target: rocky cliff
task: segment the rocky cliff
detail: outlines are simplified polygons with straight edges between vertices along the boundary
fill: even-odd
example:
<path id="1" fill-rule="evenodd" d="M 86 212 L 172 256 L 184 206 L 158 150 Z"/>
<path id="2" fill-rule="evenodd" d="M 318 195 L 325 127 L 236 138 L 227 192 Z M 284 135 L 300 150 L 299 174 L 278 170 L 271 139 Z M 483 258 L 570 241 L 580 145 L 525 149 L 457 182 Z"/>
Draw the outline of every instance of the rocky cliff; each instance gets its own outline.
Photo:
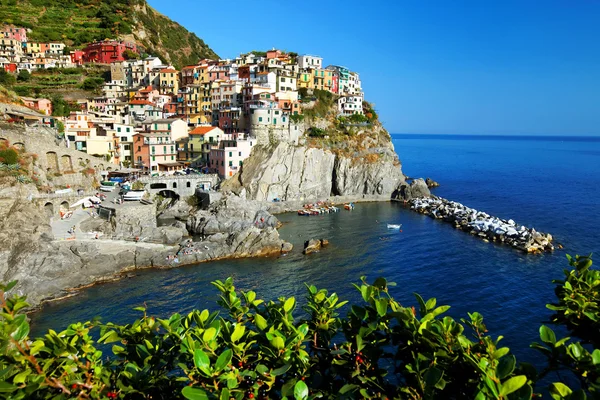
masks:
<path id="1" fill-rule="evenodd" d="M 398 186 L 404 183 L 405 178 L 401 170 L 401 164 L 395 152 L 390 136 L 380 124 L 374 124 L 369 126 L 350 127 L 341 131 L 339 127 L 332 127 L 331 134 L 323 137 L 310 137 L 310 126 L 307 130 L 308 135 L 301 138 L 300 145 L 284 141 L 272 144 L 255 147 L 250 157 L 245 161 L 240 173 L 222 185 L 222 190 L 229 190 L 239 193 L 244 188 L 248 198 L 261 201 L 284 200 L 311 200 L 324 199 L 333 196 L 363 196 L 367 198 L 389 199 Z M 325 126 L 329 125 L 325 120 Z"/>

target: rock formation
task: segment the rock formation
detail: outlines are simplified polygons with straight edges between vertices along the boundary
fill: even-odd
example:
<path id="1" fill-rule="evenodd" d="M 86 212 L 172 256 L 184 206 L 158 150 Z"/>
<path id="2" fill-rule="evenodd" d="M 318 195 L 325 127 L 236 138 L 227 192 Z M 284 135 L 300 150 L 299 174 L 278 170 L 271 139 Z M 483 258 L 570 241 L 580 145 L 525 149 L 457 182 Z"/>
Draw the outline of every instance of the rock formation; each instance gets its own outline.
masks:
<path id="1" fill-rule="evenodd" d="M 422 178 L 414 179 L 410 184 L 406 182 L 401 182 L 396 188 L 392 194 L 392 199 L 397 200 L 406 201 L 410 200 L 414 198 L 429 197 L 430 193 L 428 186 Z"/>
<path id="2" fill-rule="evenodd" d="M 303 253 L 306 255 L 320 251 L 323 247 L 325 247 L 329 245 L 329 241 L 325 239 L 310 239 L 304 243 L 304 248 Z"/>
<path id="3" fill-rule="evenodd" d="M 439 183 L 435 181 L 428 177 L 427 177 L 425 181 L 426 184 L 428 188 L 432 188 L 440 186 L 439 185 Z"/>

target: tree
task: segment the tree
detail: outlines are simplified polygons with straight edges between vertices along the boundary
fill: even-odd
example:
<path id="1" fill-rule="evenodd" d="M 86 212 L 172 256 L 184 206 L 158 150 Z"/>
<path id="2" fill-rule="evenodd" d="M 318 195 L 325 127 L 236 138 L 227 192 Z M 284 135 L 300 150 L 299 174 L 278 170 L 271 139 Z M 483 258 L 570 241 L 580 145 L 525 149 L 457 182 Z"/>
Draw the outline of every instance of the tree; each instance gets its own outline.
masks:
<path id="1" fill-rule="evenodd" d="M 66 101 L 61 97 L 57 95 L 56 95 L 51 98 L 53 111 L 52 114 L 54 116 L 69 116 L 72 110 L 68 102 Z"/>
<path id="2" fill-rule="evenodd" d="M 129 49 L 126 49 L 123 53 L 123 57 L 127 60 L 132 60 L 141 58 L 139 57 L 141 56 L 137 53 Z"/>
<path id="3" fill-rule="evenodd" d="M 0 84 L 3 85 L 8 86 L 12 86 L 15 82 L 16 84 L 16 79 L 13 74 L 8 73 L 5 69 L 1 68 L 0 69 Z"/>
<path id="4" fill-rule="evenodd" d="M 30 80 L 31 74 L 26 70 L 20 70 L 17 76 L 17 81 L 22 82 L 26 82 Z"/>

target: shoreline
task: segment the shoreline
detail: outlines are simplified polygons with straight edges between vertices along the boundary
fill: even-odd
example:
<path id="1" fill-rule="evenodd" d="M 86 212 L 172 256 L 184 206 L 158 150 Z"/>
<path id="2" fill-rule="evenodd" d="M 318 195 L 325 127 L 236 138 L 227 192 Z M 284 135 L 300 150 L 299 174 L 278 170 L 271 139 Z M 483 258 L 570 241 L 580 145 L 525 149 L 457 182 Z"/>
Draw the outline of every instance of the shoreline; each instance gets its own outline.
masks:
<path id="1" fill-rule="evenodd" d="M 127 278 L 136 271 L 152 269 L 161 269 L 165 270 L 230 259 L 256 258 L 260 257 L 275 258 L 290 251 L 284 251 L 266 246 L 262 250 L 252 254 L 237 254 L 233 252 L 212 256 L 208 253 L 180 254 L 178 263 L 167 262 L 166 255 L 177 251 L 180 247 L 172 245 L 112 240 L 86 240 L 63 241 L 57 240 L 52 242 L 76 248 L 80 245 L 91 244 L 103 246 L 119 246 L 121 251 L 133 250 L 134 252 L 144 250 L 155 253 L 150 258 L 152 262 L 142 265 L 131 265 L 117 266 L 116 271 L 95 277 L 91 277 L 92 281 L 60 289 L 56 294 L 41 297 L 34 305 L 27 310 L 27 314 L 32 314 L 41 310 L 45 304 L 61 301 L 78 295 L 81 291 L 91 287 L 107 283 L 116 282 Z M 292 200 L 279 202 L 260 202 L 272 214 L 294 213 L 306 203 L 315 202 L 319 200 Z M 388 196 L 378 195 L 361 195 L 359 196 L 332 196 L 325 200 L 337 205 L 350 202 L 361 203 L 392 202 Z M 199 246 L 209 245 L 214 246 L 216 245 L 208 239 L 203 241 L 193 241 L 194 245 Z M 156 259 L 157 255 L 162 259 Z M 222 245 L 221 250 L 225 250 Z"/>

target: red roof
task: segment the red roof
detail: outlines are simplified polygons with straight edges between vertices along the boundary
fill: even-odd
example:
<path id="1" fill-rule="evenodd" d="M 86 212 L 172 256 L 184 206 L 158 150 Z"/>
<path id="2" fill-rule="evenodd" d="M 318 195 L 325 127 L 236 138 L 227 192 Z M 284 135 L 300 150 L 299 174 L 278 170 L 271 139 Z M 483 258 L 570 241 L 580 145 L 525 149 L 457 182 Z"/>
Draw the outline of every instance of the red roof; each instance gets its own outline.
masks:
<path id="1" fill-rule="evenodd" d="M 179 72 L 174 69 L 170 68 L 165 68 L 167 69 L 163 69 L 159 72 L 162 73 L 174 73 Z"/>
<path id="2" fill-rule="evenodd" d="M 151 85 L 147 86 L 146 88 L 142 89 L 139 90 L 140 93 L 148 93 L 153 91 L 153 89 Z"/>
<path id="3" fill-rule="evenodd" d="M 153 103 L 146 100 L 133 100 L 128 104 L 137 105 L 154 105 Z"/>
<path id="4" fill-rule="evenodd" d="M 203 135 L 213 130 L 214 129 L 216 129 L 216 127 L 210 126 L 204 127 L 206 126 L 200 126 L 198 127 L 197 127 L 190 132 L 188 133 L 191 135 Z"/>

